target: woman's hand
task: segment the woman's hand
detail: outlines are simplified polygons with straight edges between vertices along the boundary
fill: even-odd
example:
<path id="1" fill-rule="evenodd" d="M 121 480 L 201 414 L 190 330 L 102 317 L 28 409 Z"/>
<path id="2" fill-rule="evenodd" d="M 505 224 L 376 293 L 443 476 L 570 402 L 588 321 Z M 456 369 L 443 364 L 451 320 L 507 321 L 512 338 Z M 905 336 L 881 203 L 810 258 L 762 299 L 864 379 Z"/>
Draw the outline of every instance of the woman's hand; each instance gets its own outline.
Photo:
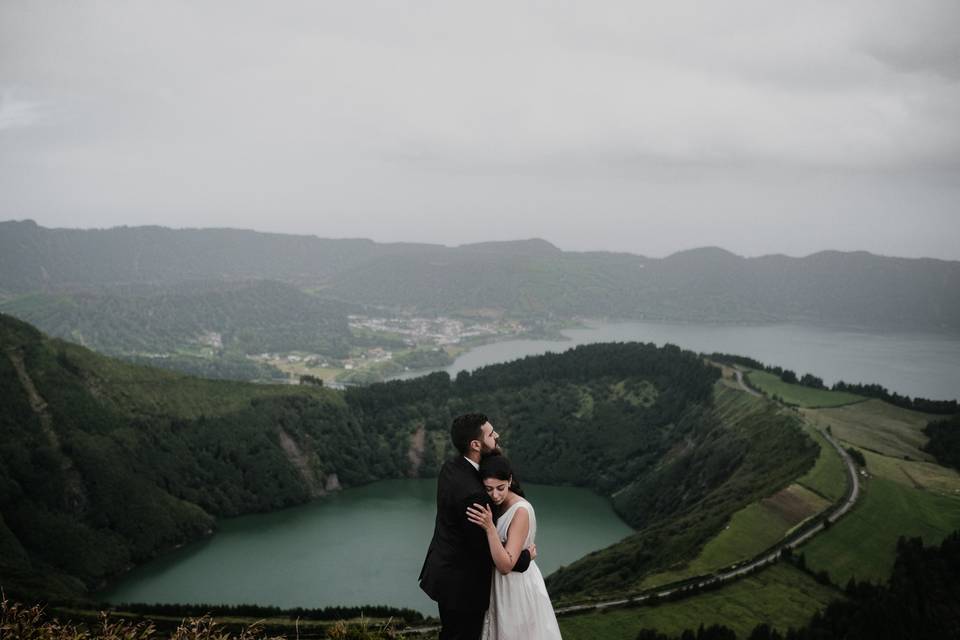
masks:
<path id="1" fill-rule="evenodd" d="M 467 517 L 469 521 L 483 528 L 488 531 L 495 528 L 492 512 L 489 505 L 481 505 L 474 502 L 473 506 L 467 508 Z"/>

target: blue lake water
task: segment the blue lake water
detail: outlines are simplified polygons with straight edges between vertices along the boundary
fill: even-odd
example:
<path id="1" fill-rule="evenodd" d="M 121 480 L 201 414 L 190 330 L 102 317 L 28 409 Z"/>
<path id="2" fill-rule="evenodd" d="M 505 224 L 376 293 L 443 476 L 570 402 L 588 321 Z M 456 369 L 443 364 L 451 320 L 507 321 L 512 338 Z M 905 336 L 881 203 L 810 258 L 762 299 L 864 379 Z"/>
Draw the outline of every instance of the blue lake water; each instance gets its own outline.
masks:
<path id="1" fill-rule="evenodd" d="M 820 377 L 828 384 L 838 381 L 878 383 L 901 394 L 937 399 L 960 399 L 960 334 L 885 332 L 825 328 L 788 324 L 750 326 L 636 322 L 612 323 L 590 322 L 585 328 L 571 329 L 562 332 L 567 340 L 514 340 L 484 345 L 462 354 L 446 370 L 451 374 L 549 351 L 560 352 L 580 344 L 623 341 L 652 342 L 659 345 L 669 343 L 700 352 L 722 352 L 748 356 L 764 362 L 795 370 L 799 374 L 808 372 Z M 410 372 L 400 377 L 411 377 L 424 374 Z"/>
<path id="2" fill-rule="evenodd" d="M 436 479 L 388 480 L 344 491 L 317 502 L 269 513 L 221 520 L 220 529 L 212 538 L 192 544 L 139 567 L 98 596 L 112 603 L 130 602 L 253 603 L 283 607 L 382 604 L 411 608 L 436 616 L 436 605 L 419 590 L 417 579 L 434 526 Z M 616 516 L 608 500 L 585 489 L 524 484 L 526 494 L 537 511 L 537 563 L 544 575 L 589 553 L 630 535 L 631 529 Z"/>

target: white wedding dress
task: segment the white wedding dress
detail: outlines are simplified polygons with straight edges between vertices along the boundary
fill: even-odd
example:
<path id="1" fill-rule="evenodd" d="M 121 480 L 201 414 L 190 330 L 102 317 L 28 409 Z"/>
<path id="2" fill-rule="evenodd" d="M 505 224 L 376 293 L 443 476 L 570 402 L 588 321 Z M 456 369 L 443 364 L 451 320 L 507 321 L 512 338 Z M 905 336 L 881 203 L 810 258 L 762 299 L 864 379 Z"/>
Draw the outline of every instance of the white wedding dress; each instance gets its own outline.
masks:
<path id="1" fill-rule="evenodd" d="M 494 568 L 491 589 L 490 604 L 484 619 L 483 640 L 555 640 L 561 638 L 559 627 L 540 570 L 532 560 L 528 569 L 523 573 L 513 572 L 503 575 Z M 518 508 L 525 508 L 528 512 L 530 525 L 528 534 L 522 548 L 526 548 L 535 542 L 536 520 L 532 504 L 521 498 L 508 508 L 497 520 L 497 530 L 501 541 L 505 542 L 510 524 Z"/>

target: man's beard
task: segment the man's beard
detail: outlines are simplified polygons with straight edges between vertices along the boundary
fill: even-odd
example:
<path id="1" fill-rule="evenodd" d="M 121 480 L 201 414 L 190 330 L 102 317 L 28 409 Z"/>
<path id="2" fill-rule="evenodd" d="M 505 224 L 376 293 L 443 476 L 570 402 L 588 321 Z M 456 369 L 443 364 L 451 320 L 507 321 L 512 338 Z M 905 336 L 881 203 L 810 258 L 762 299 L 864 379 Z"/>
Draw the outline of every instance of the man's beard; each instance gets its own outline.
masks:
<path id="1" fill-rule="evenodd" d="M 497 440 L 493 449 L 486 449 L 482 448 L 481 453 L 481 458 L 486 458 L 486 457 L 502 455 L 502 451 L 499 445 L 499 440 Z"/>

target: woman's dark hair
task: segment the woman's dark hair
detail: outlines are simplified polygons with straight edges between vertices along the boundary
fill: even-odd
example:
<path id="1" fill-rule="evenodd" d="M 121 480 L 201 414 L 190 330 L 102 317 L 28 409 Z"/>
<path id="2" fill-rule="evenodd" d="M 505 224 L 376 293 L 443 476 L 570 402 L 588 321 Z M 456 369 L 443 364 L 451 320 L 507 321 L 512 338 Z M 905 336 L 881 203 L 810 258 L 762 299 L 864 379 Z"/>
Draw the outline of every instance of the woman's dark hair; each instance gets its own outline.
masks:
<path id="1" fill-rule="evenodd" d="M 493 478 L 506 481 L 512 479 L 510 487 L 511 491 L 520 496 L 525 497 L 524 493 L 516 476 L 512 469 L 509 459 L 502 455 L 493 455 L 485 457 L 481 460 L 479 468 L 481 479 Z"/>

